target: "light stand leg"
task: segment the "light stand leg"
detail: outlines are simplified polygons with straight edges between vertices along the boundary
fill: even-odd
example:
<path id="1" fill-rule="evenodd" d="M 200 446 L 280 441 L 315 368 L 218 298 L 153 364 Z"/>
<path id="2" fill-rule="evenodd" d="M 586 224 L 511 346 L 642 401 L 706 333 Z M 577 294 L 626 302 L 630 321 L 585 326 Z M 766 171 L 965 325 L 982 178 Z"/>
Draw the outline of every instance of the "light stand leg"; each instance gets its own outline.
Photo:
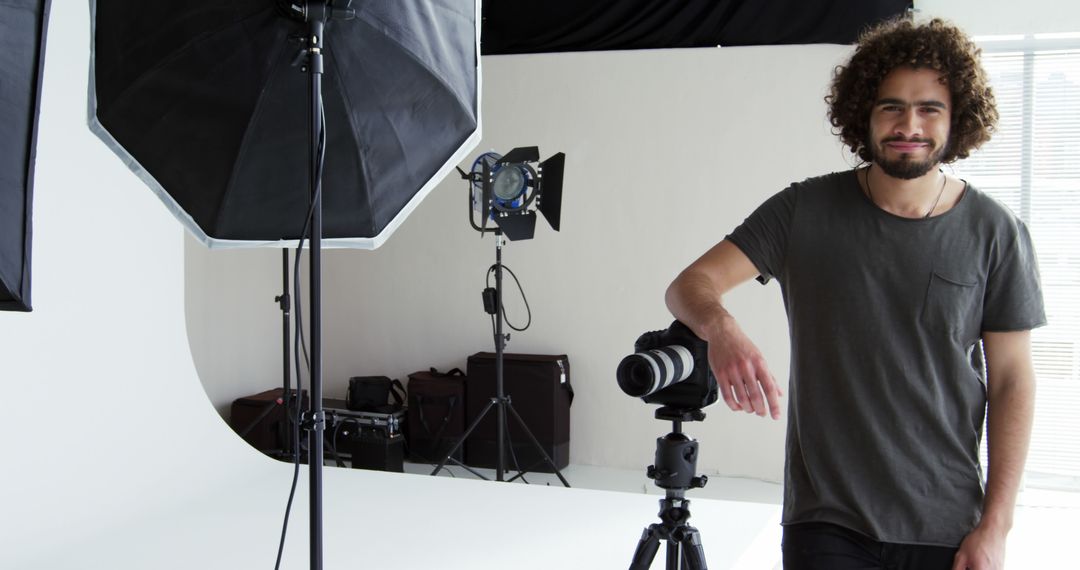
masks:
<path id="1" fill-rule="evenodd" d="M 512 403 L 508 401 L 507 406 L 510 411 L 537 450 L 542 454 L 544 460 L 551 466 L 559 480 L 563 483 L 566 488 L 571 486 L 563 476 L 554 461 L 549 455 L 513 407 Z M 523 475 L 523 471 L 513 478 L 515 479 Z"/>
<path id="2" fill-rule="evenodd" d="M 489 401 L 454 445 L 450 448 L 448 452 L 431 474 L 433 476 L 438 474 L 445 466 L 448 461 L 450 461 L 453 455 L 463 444 L 468 437 L 475 429 L 491 409 L 497 403 L 497 399 L 494 398 Z M 487 480 L 486 478 L 464 465 L 458 463 L 482 479 Z"/>

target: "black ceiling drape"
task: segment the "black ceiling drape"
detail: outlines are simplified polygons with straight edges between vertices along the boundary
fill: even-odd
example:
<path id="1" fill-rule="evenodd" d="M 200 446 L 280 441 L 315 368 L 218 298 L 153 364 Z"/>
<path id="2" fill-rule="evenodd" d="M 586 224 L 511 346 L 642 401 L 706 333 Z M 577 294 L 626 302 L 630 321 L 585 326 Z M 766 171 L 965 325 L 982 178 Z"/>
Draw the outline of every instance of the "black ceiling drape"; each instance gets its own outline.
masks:
<path id="1" fill-rule="evenodd" d="M 728 46 L 825 43 L 851 44 L 866 26 L 903 13 L 911 7 L 911 0 L 519 0 L 495 0 L 483 4 L 482 53 L 486 55 L 553 52 Z"/>

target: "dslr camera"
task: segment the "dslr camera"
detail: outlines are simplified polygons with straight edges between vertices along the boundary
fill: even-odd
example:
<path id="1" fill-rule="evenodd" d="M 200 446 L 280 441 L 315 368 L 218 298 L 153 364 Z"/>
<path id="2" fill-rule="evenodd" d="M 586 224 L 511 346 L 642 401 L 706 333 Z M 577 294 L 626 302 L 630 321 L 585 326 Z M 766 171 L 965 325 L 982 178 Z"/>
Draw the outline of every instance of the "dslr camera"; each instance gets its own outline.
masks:
<path id="1" fill-rule="evenodd" d="M 647 332 L 641 335 L 634 344 L 634 353 L 622 359 L 617 368 L 616 375 L 619 386 L 629 396 L 641 398 L 644 402 L 664 406 L 676 411 L 698 410 L 714 403 L 718 398 L 718 385 L 708 363 L 708 344 L 693 333 L 687 326 L 676 320 L 665 330 Z"/>

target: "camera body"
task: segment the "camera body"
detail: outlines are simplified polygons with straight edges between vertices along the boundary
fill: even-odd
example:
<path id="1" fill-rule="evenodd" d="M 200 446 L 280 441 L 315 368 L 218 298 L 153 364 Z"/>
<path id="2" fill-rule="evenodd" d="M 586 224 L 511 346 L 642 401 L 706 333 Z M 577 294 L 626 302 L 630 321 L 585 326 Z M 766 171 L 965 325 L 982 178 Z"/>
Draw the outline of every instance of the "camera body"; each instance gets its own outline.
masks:
<path id="1" fill-rule="evenodd" d="M 676 411 L 698 410 L 716 402 L 719 396 L 717 383 L 708 362 L 708 344 L 697 336 L 681 322 L 676 320 L 665 330 L 646 332 L 637 339 L 634 346 L 635 353 L 626 357 L 620 362 L 616 374 L 620 388 L 629 395 L 640 398 L 647 403 L 662 405 Z"/>

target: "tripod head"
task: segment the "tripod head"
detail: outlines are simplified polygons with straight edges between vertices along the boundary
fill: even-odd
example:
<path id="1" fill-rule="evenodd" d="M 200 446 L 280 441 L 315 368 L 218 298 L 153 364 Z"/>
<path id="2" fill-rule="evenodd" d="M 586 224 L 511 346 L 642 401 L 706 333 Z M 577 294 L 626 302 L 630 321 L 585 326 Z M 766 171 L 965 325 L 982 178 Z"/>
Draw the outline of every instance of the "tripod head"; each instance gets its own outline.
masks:
<path id="1" fill-rule="evenodd" d="M 703 548 L 698 530 L 686 523 L 690 517 L 689 502 L 684 495 L 688 489 L 705 487 L 708 477 L 696 475 L 698 442 L 681 432 L 682 423 L 688 421 L 702 421 L 706 415 L 698 408 L 686 409 L 666 406 L 658 409 L 655 414 L 656 419 L 673 421 L 673 432 L 658 438 L 654 465 L 648 466 L 647 475 L 657 486 L 666 490 L 664 498 L 660 500 L 660 523 L 654 523 L 645 529 L 636 549 L 629 570 L 649 570 L 662 540 L 667 542 L 667 570 L 707 570 Z"/>
<path id="2" fill-rule="evenodd" d="M 706 417 L 703 411 L 699 408 L 687 409 L 668 406 L 664 406 L 657 409 L 654 415 L 656 419 L 663 420 L 670 420 L 676 423 L 676 432 L 681 429 L 681 422 L 698 421 L 703 421 Z"/>
<path id="3" fill-rule="evenodd" d="M 706 415 L 699 409 L 678 409 L 665 406 L 658 409 L 655 414 L 656 419 L 673 421 L 673 431 L 664 436 L 657 438 L 657 444 L 654 464 L 647 467 L 647 476 L 654 481 L 657 486 L 668 490 L 668 495 L 681 496 L 688 489 L 705 487 L 708 477 L 696 475 L 696 465 L 698 454 L 698 442 L 682 432 L 682 423 L 689 421 L 703 421 Z"/>

